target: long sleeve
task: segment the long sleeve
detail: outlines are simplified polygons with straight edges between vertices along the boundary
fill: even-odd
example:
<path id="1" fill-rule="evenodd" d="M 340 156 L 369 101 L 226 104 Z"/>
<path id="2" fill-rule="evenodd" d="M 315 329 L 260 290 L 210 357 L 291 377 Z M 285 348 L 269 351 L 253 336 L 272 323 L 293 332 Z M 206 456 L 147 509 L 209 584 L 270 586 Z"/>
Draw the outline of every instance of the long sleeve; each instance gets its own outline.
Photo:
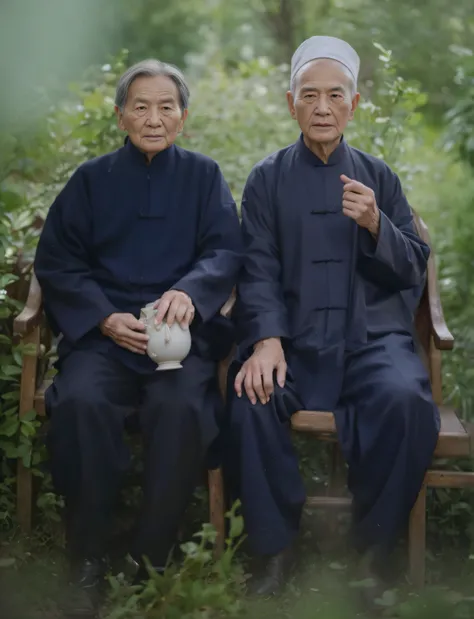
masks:
<path id="1" fill-rule="evenodd" d="M 80 167 L 70 179 L 49 210 L 37 248 L 34 266 L 36 274 L 42 289 L 46 310 L 56 332 L 62 333 L 66 340 L 75 343 L 100 323 L 106 317 L 117 310 L 108 299 L 97 282 L 91 276 L 91 259 L 89 244 L 92 234 L 92 218 L 84 171 Z"/>
<path id="2" fill-rule="evenodd" d="M 190 296 L 202 321 L 206 322 L 218 313 L 229 297 L 236 282 L 242 259 L 242 240 L 239 220 L 236 207 L 229 188 L 219 168 L 216 166 L 208 196 L 204 198 L 198 236 L 198 257 L 192 269 L 171 288 L 182 291 Z"/>
<path id="3" fill-rule="evenodd" d="M 261 173 L 258 168 L 252 171 L 245 187 L 242 202 L 242 229 L 245 255 L 244 264 L 238 286 L 238 320 L 239 342 L 245 350 L 260 340 L 272 337 L 288 338 L 289 334 L 287 314 L 281 287 L 281 269 L 275 218 L 272 204 Z"/>
<path id="4" fill-rule="evenodd" d="M 420 285 L 423 281 L 425 275 L 430 249 L 419 237 L 415 231 L 411 209 L 403 193 L 398 177 L 387 168 L 382 183 L 381 202 L 378 206 L 380 210 L 380 225 L 377 241 L 373 238 L 367 230 L 361 229 L 359 234 L 360 246 L 360 266 L 365 276 L 378 285 L 391 291 L 396 292 Z"/>

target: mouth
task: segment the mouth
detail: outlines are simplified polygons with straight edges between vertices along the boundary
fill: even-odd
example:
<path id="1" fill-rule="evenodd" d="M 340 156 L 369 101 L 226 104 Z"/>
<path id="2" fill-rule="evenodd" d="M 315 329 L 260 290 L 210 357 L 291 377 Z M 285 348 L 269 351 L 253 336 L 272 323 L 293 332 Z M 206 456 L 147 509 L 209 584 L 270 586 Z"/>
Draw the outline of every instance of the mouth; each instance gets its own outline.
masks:
<path id="1" fill-rule="evenodd" d="M 318 128 L 330 128 L 333 126 L 330 124 L 326 124 L 318 123 L 314 125 L 312 125 Z"/>
<path id="2" fill-rule="evenodd" d="M 143 137 L 148 140 L 156 140 L 163 139 L 163 136 L 157 135 L 147 135 Z"/>

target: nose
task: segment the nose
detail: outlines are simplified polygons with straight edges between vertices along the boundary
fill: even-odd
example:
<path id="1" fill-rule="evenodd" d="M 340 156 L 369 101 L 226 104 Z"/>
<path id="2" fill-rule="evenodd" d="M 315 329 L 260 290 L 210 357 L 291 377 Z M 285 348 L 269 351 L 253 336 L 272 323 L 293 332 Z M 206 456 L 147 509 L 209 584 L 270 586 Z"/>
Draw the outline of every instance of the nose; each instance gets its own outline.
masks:
<path id="1" fill-rule="evenodd" d="M 318 100 L 318 101 L 317 105 L 315 109 L 315 113 L 321 115 L 327 115 L 329 112 L 329 101 L 326 95 L 321 95 Z"/>
<path id="2" fill-rule="evenodd" d="M 147 119 L 147 124 L 152 127 L 156 127 L 161 125 L 162 123 L 161 115 L 158 109 L 156 108 L 151 108 Z"/>

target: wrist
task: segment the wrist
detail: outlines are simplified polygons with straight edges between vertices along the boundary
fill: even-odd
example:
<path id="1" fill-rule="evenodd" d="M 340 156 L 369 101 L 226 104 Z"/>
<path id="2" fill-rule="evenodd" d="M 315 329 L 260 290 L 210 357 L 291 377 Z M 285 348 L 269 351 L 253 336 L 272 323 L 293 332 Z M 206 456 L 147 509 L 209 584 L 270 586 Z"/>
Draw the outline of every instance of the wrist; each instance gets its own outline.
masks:
<path id="1" fill-rule="evenodd" d="M 380 223 L 380 212 L 378 208 L 376 207 L 372 217 L 372 221 L 368 228 L 369 231 L 372 236 L 376 239 L 377 239 L 379 233 Z"/>
<path id="2" fill-rule="evenodd" d="M 278 337 L 270 337 L 272 338 L 268 338 L 260 340 L 254 345 L 254 351 L 260 350 L 262 348 L 273 345 L 276 343 L 281 346 L 281 339 Z"/>

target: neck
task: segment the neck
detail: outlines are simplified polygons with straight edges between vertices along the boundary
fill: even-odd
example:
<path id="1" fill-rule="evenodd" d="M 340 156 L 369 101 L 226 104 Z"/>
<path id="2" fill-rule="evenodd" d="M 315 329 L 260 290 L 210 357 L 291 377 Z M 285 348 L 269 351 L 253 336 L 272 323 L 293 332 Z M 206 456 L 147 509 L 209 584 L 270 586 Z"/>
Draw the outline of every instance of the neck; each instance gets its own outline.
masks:
<path id="1" fill-rule="evenodd" d="M 332 153 L 333 153 L 340 143 L 342 138 L 338 137 L 336 141 L 325 143 L 313 142 L 309 141 L 304 135 L 304 142 L 307 147 L 321 160 L 325 163 L 327 163 Z"/>

